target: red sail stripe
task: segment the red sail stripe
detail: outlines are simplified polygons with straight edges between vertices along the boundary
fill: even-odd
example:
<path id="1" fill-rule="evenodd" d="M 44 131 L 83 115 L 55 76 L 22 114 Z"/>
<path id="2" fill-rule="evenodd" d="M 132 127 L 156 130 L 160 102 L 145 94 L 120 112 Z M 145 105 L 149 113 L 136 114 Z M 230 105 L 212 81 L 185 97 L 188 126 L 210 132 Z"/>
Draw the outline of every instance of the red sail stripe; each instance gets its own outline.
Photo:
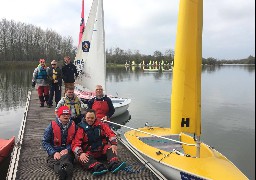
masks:
<path id="1" fill-rule="evenodd" d="M 85 26 L 84 19 L 84 0 L 82 0 L 82 5 L 81 18 L 80 29 L 78 43 L 78 47 L 81 41 Z"/>

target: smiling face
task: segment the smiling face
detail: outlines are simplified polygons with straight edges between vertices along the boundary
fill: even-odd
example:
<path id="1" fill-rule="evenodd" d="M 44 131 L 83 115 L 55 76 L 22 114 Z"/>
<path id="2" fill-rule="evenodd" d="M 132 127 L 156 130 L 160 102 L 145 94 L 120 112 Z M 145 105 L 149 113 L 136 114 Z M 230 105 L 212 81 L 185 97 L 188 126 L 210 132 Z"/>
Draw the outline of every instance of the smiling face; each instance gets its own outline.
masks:
<path id="1" fill-rule="evenodd" d="M 103 89 L 101 85 L 97 85 L 95 91 L 97 97 L 102 97 L 103 95 Z"/>
<path id="2" fill-rule="evenodd" d="M 94 121 L 95 123 L 96 117 L 95 112 L 93 111 L 89 111 L 91 112 L 87 112 L 85 116 L 85 121 L 86 121 L 88 125 L 93 125 Z"/>
<path id="3" fill-rule="evenodd" d="M 73 98 L 74 96 L 74 90 L 72 89 L 67 89 L 66 94 L 69 98 Z"/>

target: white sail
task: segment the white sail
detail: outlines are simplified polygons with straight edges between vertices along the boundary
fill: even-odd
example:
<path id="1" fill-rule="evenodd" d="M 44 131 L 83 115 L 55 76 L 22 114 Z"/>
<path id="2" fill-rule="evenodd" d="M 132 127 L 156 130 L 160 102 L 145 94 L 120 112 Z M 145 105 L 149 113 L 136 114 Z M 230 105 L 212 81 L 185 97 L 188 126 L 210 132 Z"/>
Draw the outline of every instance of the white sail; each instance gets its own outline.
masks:
<path id="1" fill-rule="evenodd" d="M 79 45 L 77 53 L 75 60 L 75 64 L 79 72 L 79 76 L 77 79 L 76 83 L 82 86 L 91 91 L 93 91 L 97 84 L 101 84 L 106 91 L 106 81 L 105 83 L 106 75 L 106 64 L 105 45 L 104 22 L 103 4 L 102 0 L 94 0 L 91 9 L 82 38 L 81 42 Z"/>
<path id="2" fill-rule="evenodd" d="M 85 104 L 90 99 L 95 95 L 94 88 L 95 90 L 96 85 L 102 85 L 105 94 L 107 93 L 106 82 L 106 63 L 105 42 L 104 21 L 103 0 L 93 0 L 92 5 L 83 34 L 82 39 L 79 45 L 76 57 L 74 63 L 79 71 L 79 75 L 77 79 L 75 84 L 76 90 L 75 92 L 81 99 Z M 127 111 L 128 108 L 131 101 L 131 99 L 126 98 L 112 97 L 111 95 L 107 95 L 111 98 L 115 111 L 113 117 L 120 115 Z"/>

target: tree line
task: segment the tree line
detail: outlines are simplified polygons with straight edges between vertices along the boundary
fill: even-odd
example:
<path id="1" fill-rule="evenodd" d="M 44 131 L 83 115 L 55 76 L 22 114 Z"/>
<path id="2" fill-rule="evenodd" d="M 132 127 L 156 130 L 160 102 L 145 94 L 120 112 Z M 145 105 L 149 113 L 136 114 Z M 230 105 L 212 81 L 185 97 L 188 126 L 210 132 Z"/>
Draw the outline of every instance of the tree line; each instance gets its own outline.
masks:
<path id="1" fill-rule="evenodd" d="M 67 54 L 74 54 L 75 50 L 73 46 L 73 41 L 71 37 L 65 37 L 61 36 L 53 30 L 49 29 L 43 30 L 42 28 L 35 26 L 31 24 L 27 24 L 19 22 L 14 22 L 13 20 L 9 21 L 3 18 L 0 22 L 0 61 L 37 61 L 41 58 L 50 59 L 61 59 Z"/>
<path id="2" fill-rule="evenodd" d="M 35 26 L 31 24 L 27 24 L 10 20 L 2 19 L 0 22 L 0 61 L 10 62 L 13 61 L 17 62 L 18 61 L 22 62 L 27 61 L 37 61 L 41 58 L 48 60 L 56 59 L 57 60 L 62 60 L 65 55 L 69 55 L 73 59 L 75 58 L 77 47 L 74 46 L 73 40 L 71 36 L 66 37 L 60 35 L 56 32 L 50 29 L 43 30 L 42 28 Z M 106 49 L 106 59 L 107 63 L 112 64 L 131 64 L 133 61 L 136 65 L 144 62 L 144 64 L 148 64 L 150 61 L 159 63 L 163 61 L 170 64 L 174 61 L 174 50 L 166 50 L 164 54 L 160 51 L 156 51 L 151 55 L 147 55 L 141 54 L 139 50 L 125 50 L 118 48 L 112 48 Z M 218 64 L 233 64 L 231 63 L 240 64 L 255 64 L 255 57 L 249 56 L 248 58 L 239 60 L 218 60 L 211 57 L 207 59 L 203 58 L 203 64 L 207 64 L 211 65 Z"/>

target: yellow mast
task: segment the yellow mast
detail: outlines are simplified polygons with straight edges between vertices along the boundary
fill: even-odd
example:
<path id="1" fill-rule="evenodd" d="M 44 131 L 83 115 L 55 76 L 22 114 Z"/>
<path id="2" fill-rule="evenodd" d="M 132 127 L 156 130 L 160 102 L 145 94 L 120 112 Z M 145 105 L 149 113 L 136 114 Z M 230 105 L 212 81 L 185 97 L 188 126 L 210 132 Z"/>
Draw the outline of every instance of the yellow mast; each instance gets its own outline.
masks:
<path id="1" fill-rule="evenodd" d="M 173 133 L 177 133 L 183 132 L 194 133 L 199 137 L 201 133 L 201 73 L 202 51 L 202 38 L 203 16 L 203 0 L 180 0 L 178 20 L 177 36 L 175 50 L 175 55 L 174 59 L 175 63 L 173 71 L 172 93 L 171 100 L 171 128 Z"/>

